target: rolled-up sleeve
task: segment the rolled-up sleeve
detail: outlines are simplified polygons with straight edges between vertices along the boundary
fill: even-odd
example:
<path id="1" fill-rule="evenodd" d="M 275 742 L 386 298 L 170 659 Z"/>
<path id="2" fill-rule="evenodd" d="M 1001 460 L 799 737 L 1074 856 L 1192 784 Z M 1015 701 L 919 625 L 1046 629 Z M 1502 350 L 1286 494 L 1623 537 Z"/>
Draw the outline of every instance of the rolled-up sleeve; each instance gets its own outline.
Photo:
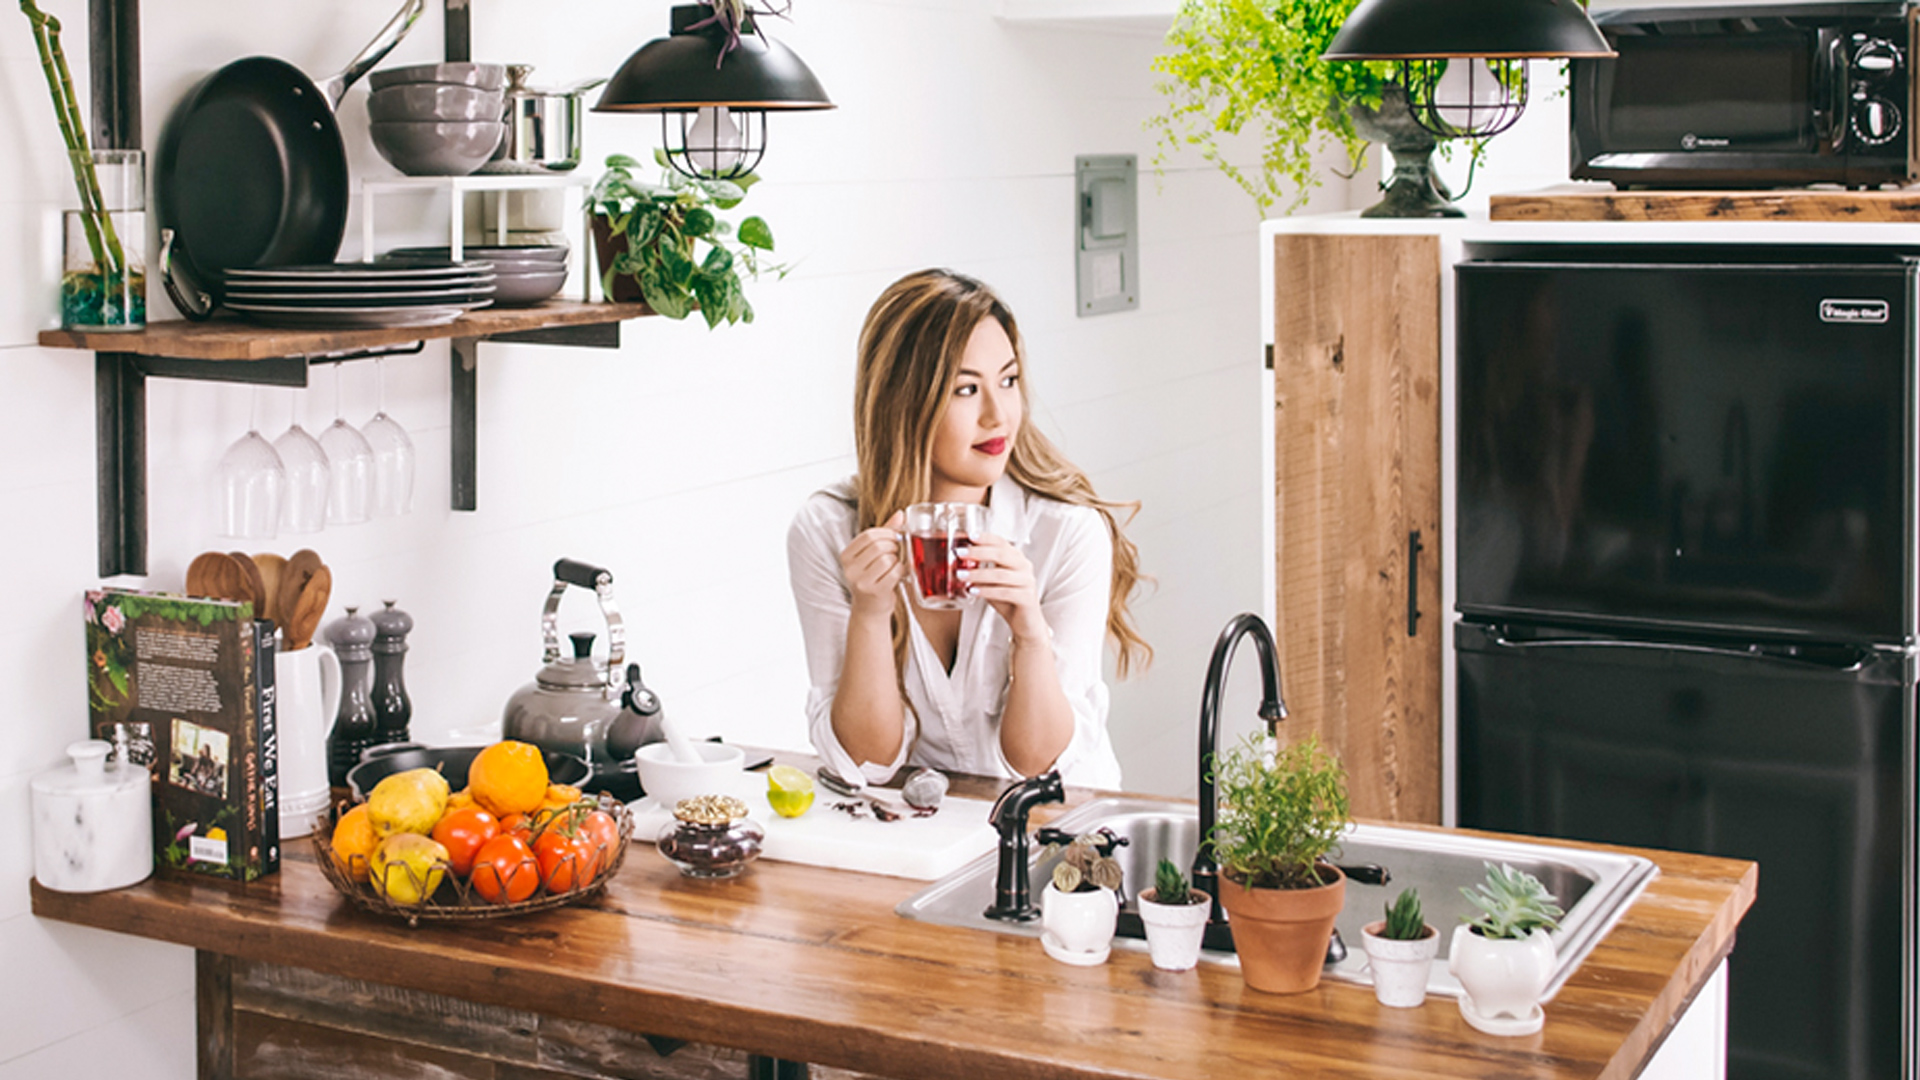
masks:
<path id="1" fill-rule="evenodd" d="M 824 762 L 849 781 L 885 782 L 901 767 L 914 740 L 915 720 L 911 709 L 905 710 L 906 729 L 896 760 L 885 764 L 856 762 L 840 743 L 832 728 L 832 710 L 844 666 L 851 598 L 839 565 L 838 553 L 852 538 L 852 510 L 831 496 L 818 493 L 805 504 L 790 525 L 787 543 L 790 580 L 803 635 L 810 686 L 805 704 L 810 743 Z"/>

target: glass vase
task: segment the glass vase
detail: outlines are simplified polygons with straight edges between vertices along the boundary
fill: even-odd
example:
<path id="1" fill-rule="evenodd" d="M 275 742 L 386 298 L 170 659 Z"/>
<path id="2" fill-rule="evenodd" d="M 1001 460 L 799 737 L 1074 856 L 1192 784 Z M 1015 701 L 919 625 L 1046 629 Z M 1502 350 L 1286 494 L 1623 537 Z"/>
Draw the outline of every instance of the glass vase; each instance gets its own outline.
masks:
<path id="1" fill-rule="evenodd" d="M 145 272 L 146 212 L 144 154 L 138 150 L 96 150 L 73 153 L 76 208 L 63 212 L 63 270 L 61 286 L 62 326 L 68 329 L 98 331 L 143 329 L 146 321 Z"/>

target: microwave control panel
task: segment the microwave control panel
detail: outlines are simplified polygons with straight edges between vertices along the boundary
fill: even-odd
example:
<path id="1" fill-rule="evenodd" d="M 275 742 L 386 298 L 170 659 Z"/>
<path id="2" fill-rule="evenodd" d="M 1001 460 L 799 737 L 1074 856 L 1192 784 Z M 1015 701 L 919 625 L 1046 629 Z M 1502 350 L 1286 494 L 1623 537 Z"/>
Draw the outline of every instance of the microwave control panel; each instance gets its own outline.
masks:
<path id="1" fill-rule="evenodd" d="M 1849 149 L 1866 149 L 1886 146 L 1900 137 L 1905 128 L 1904 104 L 1907 99 L 1906 87 L 1907 77 L 1906 49 L 1889 38 L 1857 32 L 1851 35 L 1848 73 L 1850 86 L 1848 110 Z"/>

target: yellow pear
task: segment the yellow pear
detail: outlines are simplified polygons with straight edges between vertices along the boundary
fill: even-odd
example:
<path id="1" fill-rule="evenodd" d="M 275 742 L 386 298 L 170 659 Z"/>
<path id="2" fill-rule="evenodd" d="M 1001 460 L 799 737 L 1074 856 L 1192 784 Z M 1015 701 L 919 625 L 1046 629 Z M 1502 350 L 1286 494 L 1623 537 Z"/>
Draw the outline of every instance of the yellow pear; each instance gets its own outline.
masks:
<path id="1" fill-rule="evenodd" d="M 417 905 L 437 889 L 444 877 L 449 854 L 445 847 L 427 837 L 412 833 L 396 833 L 385 838 L 376 846 L 370 859 L 371 879 L 375 889 L 392 902 L 404 905 Z"/>
<path id="2" fill-rule="evenodd" d="M 429 768 L 420 768 L 395 774 L 379 781 L 367 799 L 369 817 L 377 834 L 384 837 L 398 833 L 429 834 L 444 811 L 448 797 L 448 784 L 437 771 Z"/>

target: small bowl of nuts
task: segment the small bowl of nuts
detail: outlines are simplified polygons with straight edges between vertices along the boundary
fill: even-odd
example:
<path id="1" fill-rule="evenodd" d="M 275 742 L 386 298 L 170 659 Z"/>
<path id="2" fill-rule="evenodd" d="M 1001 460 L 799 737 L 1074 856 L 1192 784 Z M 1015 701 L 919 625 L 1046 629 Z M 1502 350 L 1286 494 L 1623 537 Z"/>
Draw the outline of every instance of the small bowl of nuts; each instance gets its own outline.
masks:
<path id="1" fill-rule="evenodd" d="M 699 795 L 680 800 L 673 807 L 674 820 L 663 827 L 656 840 L 657 850 L 687 877 L 713 879 L 730 878 L 739 875 L 760 855 L 764 834 L 762 827 L 749 819 L 747 804 L 740 799 L 723 795 Z"/>

